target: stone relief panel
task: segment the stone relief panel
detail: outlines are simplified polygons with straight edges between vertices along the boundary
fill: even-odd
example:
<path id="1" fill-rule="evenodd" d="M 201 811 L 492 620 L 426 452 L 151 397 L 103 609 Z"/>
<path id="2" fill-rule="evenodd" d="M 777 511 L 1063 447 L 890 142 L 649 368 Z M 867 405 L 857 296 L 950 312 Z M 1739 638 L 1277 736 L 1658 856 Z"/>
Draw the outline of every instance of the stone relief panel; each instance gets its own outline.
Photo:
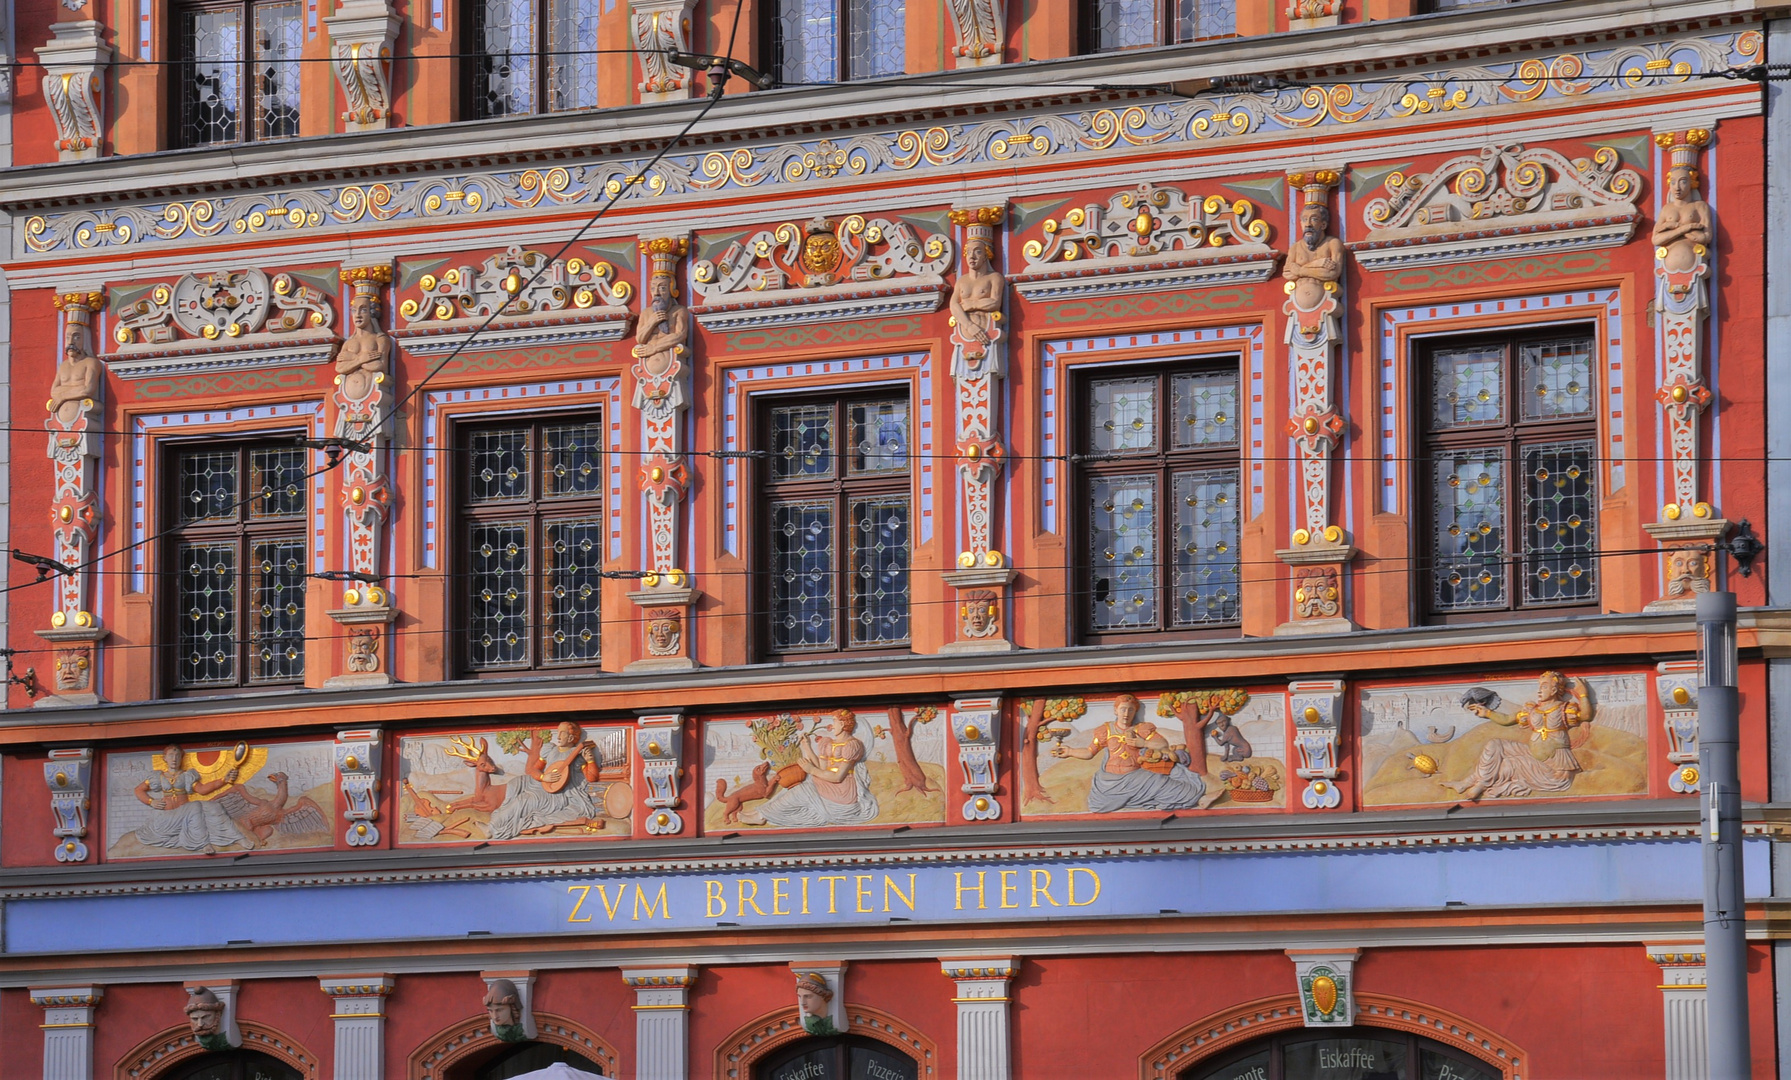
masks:
<path id="1" fill-rule="evenodd" d="M 1648 677 L 1641 673 L 1575 677 L 1548 670 L 1538 676 L 1460 683 L 1364 688 L 1360 693 L 1362 804 L 1368 806 L 1645 794 L 1648 789 Z"/>
<path id="2" fill-rule="evenodd" d="M 185 274 L 174 280 L 113 287 L 110 291 L 113 351 L 105 356 L 109 369 L 124 379 L 224 368 L 248 368 L 321 363 L 331 358 L 337 341 L 336 272 L 300 270 L 272 273 L 248 267 Z"/>
<path id="3" fill-rule="evenodd" d="M 330 847 L 337 810 L 334 744 L 328 740 L 257 745 L 248 742 L 117 752 L 106 755 L 106 846 L 108 859 L 132 859 Z"/>
<path id="4" fill-rule="evenodd" d="M 627 305 L 634 291 L 614 264 L 589 253 L 553 259 L 548 254 L 514 245 L 481 258 L 473 254 L 454 261 L 407 262 L 401 267 L 398 311 L 400 324 L 392 334 L 410 354 L 425 356 L 449 353 L 490 320 L 490 326 L 479 333 L 479 349 L 615 341 L 626 335 L 632 315 Z"/>
<path id="5" fill-rule="evenodd" d="M 399 844 L 527 840 L 625 838 L 630 834 L 634 801 L 631 755 L 632 728 L 622 725 L 584 726 L 568 721 L 556 725 L 402 737 L 399 746 Z"/>
<path id="6" fill-rule="evenodd" d="M 1164 691 L 1160 693 L 1019 697 L 1016 704 L 1022 807 L 1028 817 L 1242 808 L 1276 808 L 1286 806 L 1288 776 L 1285 695 L 1230 687 Z"/>
<path id="7" fill-rule="evenodd" d="M 921 706 L 831 710 L 709 721 L 704 726 L 704 821 L 709 833 L 753 828 L 796 829 L 905 824 L 942 824 L 946 817 L 946 720 L 943 706 Z"/>

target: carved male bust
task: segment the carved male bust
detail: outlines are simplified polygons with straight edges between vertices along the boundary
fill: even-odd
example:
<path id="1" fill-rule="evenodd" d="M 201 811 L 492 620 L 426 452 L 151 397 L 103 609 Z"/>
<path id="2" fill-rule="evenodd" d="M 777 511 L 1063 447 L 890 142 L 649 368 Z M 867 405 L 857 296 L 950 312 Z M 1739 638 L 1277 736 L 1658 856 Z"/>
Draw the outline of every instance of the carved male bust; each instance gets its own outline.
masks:
<path id="1" fill-rule="evenodd" d="M 1325 299 L 1327 284 L 1339 281 L 1342 277 L 1346 254 L 1342 241 L 1329 234 L 1330 214 L 1326 203 L 1310 198 L 1303 206 L 1300 213 L 1301 235 L 1290 244 L 1282 275 L 1295 286 L 1292 293 L 1294 304 L 1302 310 L 1312 311 Z"/>
<path id="2" fill-rule="evenodd" d="M 516 985 L 509 979 L 496 979 L 491 982 L 482 1003 L 486 1009 L 492 1034 L 497 1038 L 506 1042 L 524 1041 L 527 1037 L 523 1022 L 521 997 Z"/>
<path id="3" fill-rule="evenodd" d="M 184 1009 L 191 1030 L 202 1047 L 208 1050 L 223 1050 L 229 1048 L 228 1036 L 224 1029 L 225 1006 L 210 989 L 202 987 L 188 989 L 189 997 Z"/>
<path id="4" fill-rule="evenodd" d="M 690 315 L 688 309 L 678 304 L 672 294 L 672 278 L 667 274 L 656 273 L 650 278 L 648 303 L 641 316 L 632 353 L 644 371 L 655 378 L 661 378 L 673 371 L 688 343 L 690 332 Z"/>
<path id="5" fill-rule="evenodd" d="M 87 347 L 87 327 L 71 321 L 64 329 L 63 361 L 57 367 L 47 406 L 58 422 L 67 427 L 81 418 L 86 402 L 99 400 L 103 380 L 103 366 Z"/>
<path id="6" fill-rule="evenodd" d="M 829 1014 L 833 991 L 819 973 L 809 972 L 798 975 L 796 979 L 797 1000 L 800 1018 L 806 1031 L 815 1035 L 827 1035 L 839 1033 Z"/>

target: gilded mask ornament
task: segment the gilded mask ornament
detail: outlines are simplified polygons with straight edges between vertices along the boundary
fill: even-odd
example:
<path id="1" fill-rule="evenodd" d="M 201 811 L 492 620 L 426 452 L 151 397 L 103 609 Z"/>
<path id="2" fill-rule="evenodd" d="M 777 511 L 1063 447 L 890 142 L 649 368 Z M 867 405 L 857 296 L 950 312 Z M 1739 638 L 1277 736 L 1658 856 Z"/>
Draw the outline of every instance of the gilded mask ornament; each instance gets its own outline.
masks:
<path id="1" fill-rule="evenodd" d="M 841 246 L 833 231 L 833 225 L 826 218 L 818 216 L 809 221 L 804 229 L 806 233 L 802 253 L 802 266 L 809 276 L 810 286 L 822 286 L 834 283 L 842 254 Z"/>
<path id="2" fill-rule="evenodd" d="M 678 654 L 681 643 L 681 628 L 682 610 L 675 608 L 659 608 L 648 611 L 647 640 L 649 653 L 655 656 L 670 656 Z"/>
<path id="3" fill-rule="evenodd" d="M 59 693 L 84 692 L 89 688 L 90 680 L 91 661 L 85 649 L 58 652 L 56 659 L 56 688 Z"/>
<path id="4" fill-rule="evenodd" d="M 1336 617 L 1341 609 L 1336 568 L 1328 566 L 1303 567 L 1294 595 L 1297 616 L 1304 619 Z"/>
<path id="5" fill-rule="evenodd" d="M 348 646 L 347 668 L 353 673 L 369 673 L 376 672 L 379 667 L 378 653 L 379 631 L 373 627 L 358 627 L 350 631 Z"/>
<path id="6" fill-rule="evenodd" d="M 486 1010 L 492 1034 L 501 1041 L 510 1042 L 524 1041 L 527 1037 L 523 1022 L 521 997 L 515 983 L 508 979 L 497 979 L 491 982 L 482 1003 Z"/>
<path id="7" fill-rule="evenodd" d="M 1677 598 L 1710 591 L 1710 568 L 1708 556 L 1704 550 L 1696 547 L 1682 547 L 1669 550 L 1667 558 L 1667 575 L 1666 594 L 1668 598 Z"/>
<path id="8" fill-rule="evenodd" d="M 988 638 L 999 631 L 999 608 L 997 595 L 991 590 L 975 590 L 965 595 L 960 610 L 962 632 L 965 638 L 975 639 Z"/>

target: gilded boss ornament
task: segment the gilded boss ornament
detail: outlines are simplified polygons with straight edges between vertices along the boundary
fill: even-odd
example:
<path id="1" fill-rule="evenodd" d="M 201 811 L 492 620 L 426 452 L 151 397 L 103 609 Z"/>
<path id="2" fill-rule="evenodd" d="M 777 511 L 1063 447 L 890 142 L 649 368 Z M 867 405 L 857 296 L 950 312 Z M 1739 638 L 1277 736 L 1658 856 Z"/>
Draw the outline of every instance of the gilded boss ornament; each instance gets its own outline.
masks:
<path id="1" fill-rule="evenodd" d="M 1311 991 L 1313 1003 L 1320 1013 L 1327 1015 L 1333 1013 L 1338 1003 L 1338 990 L 1335 981 L 1327 975 L 1320 975 L 1313 979 Z"/>

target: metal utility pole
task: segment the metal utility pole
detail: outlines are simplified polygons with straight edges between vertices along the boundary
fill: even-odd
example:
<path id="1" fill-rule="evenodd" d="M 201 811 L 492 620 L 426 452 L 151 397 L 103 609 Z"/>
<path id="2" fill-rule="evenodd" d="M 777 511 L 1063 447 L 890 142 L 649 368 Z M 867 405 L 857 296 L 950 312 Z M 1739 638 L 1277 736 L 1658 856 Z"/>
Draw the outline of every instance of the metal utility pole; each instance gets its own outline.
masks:
<path id="1" fill-rule="evenodd" d="M 1731 591 L 1698 594 L 1696 608 L 1700 650 L 1698 713 L 1700 769 L 1703 789 L 1704 923 L 1709 1080 L 1746 1080 L 1751 1075 L 1746 978 L 1747 969 L 1740 786 L 1738 779 L 1739 728 L 1737 679 L 1736 596 Z"/>

